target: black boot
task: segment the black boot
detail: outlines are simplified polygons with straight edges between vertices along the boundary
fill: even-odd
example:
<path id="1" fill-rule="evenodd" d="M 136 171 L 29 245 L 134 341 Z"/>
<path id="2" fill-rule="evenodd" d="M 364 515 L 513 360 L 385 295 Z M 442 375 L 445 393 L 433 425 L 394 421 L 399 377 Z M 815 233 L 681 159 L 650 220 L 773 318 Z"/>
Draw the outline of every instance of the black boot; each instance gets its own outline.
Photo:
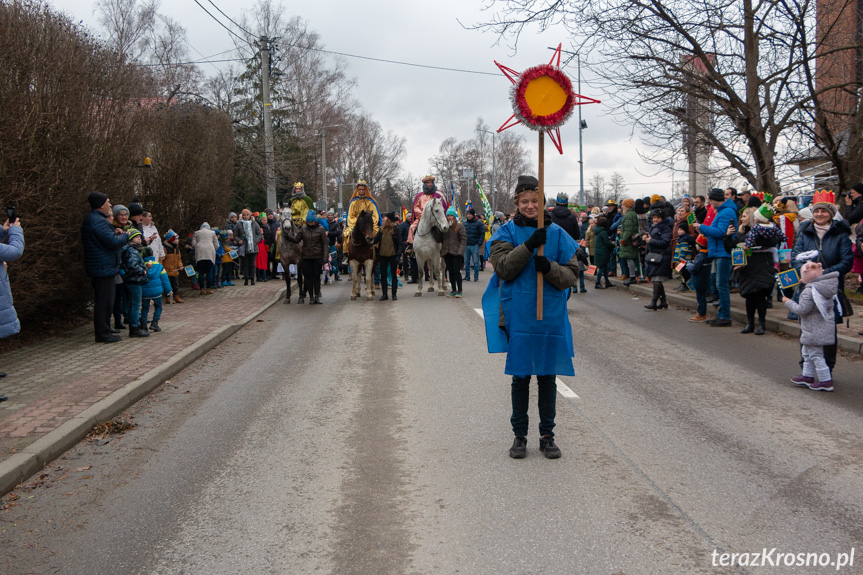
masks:
<path id="1" fill-rule="evenodd" d="M 136 338 L 147 337 L 150 335 L 148 331 L 142 330 L 140 326 L 135 326 L 129 325 L 129 338 Z"/>
<path id="2" fill-rule="evenodd" d="M 657 301 L 659 298 L 659 291 L 658 286 L 661 285 L 655 282 L 653 284 L 653 290 L 652 299 L 650 304 L 643 306 L 647 309 L 652 310 L 657 310 Z"/>
<path id="3" fill-rule="evenodd" d="M 666 298 L 665 288 L 663 283 L 659 283 L 659 302 L 656 309 L 668 309 L 668 304 Z"/>
<path id="4" fill-rule="evenodd" d="M 114 328 L 118 330 L 126 329 L 127 325 L 123 323 L 122 319 L 120 318 L 115 318 L 114 324 Z"/>
<path id="5" fill-rule="evenodd" d="M 387 301 L 389 298 L 387 294 L 388 293 L 383 293 L 383 294 L 379 299 L 379 301 Z"/>
<path id="6" fill-rule="evenodd" d="M 162 331 L 159 325 L 158 321 L 155 321 L 155 320 L 150 323 L 149 330 L 155 332 L 160 332 Z"/>
<path id="7" fill-rule="evenodd" d="M 396 288 L 393 288 L 392 291 L 392 300 L 395 301 L 397 300 L 397 292 Z"/>
<path id="8" fill-rule="evenodd" d="M 760 319 L 758 325 L 758 327 L 754 330 L 755 335 L 764 335 L 766 330 L 766 322 L 764 319 Z"/>
<path id="9" fill-rule="evenodd" d="M 739 332 L 743 334 L 753 333 L 754 329 L 754 318 L 749 318 L 749 316 L 747 319 L 747 323 L 744 328 Z"/>

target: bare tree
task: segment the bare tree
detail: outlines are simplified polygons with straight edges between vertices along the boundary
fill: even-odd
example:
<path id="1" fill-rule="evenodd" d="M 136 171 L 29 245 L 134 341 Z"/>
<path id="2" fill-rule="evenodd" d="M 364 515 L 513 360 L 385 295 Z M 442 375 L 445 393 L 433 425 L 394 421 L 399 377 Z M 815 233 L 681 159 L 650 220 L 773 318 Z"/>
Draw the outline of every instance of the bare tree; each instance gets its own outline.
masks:
<path id="1" fill-rule="evenodd" d="M 600 173 L 595 173 L 588 181 L 588 194 L 587 198 L 590 205 L 595 206 L 600 206 L 605 202 L 606 184 L 604 177 Z"/>
<path id="2" fill-rule="evenodd" d="M 559 22 L 572 32 L 583 55 L 592 50 L 597 55 L 590 66 L 604 81 L 607 102 L 620 111 L 620 119 L 639 130 L 653 151 L 647 159 L 669 165 L 686 150 L 682 132 L 712 148 L 721 160 L 719 173 L 739 173 L 757 190 L 778 194 L 777 170 L 814 136 L 835 159 L 843 150 L 849 162 L 836 162 L 842 187 L 862 175 L 863 155 L 853 152 L 863 150 L 863 129 L 851 128 L 848 150 L 842 147 L 825 98 L 839 90 L 854 96 L 851 116 L 863 126 L 860 102 L 863 77 L 832 79 L 816 75 L 816 60 L 832 53 L 857 54 L 861 47 L 858 35 L 827 45 L 830 33 L 812 36 L 816 0 L 779 1 L 728 0 L 706 3 L 701 0 L 628 0 L 590 1 L 490 0 L 501 9 L 489 25 L 517 42 L 522 29 L 531 23 L 546 27 Z M 841 10 L 818 14 L 818 27 L 837 28 L 849 15 Z M 708 122 L 703 114 L 692 114 L 692 102 L 706 102 L 710 110 Z M 846 7 L 856 19 L 856 1 L 838 0 L 832 4 Z"/>
<path id="3" fill-rule="evenodd" d="M 373 192 L 385 182 L 396 178 L 400 169 L 400 164 L 405 154 L 405 138 L 397 136 L 391 132 L 384 133 L 382 127 L 365 112 L 345 117 L 348 126 L 340 130 L 341 137 L 334 161 L 334 165 L 344 166 L 344 173 L 354 181 L 364 178 Z"/>
<path id="4" fill-rule="evenodd" d="M 616 171 L 610 175 L 607 187 L 607 199 L 613 200 L 617 204 L 624 197 L 628 189 L 622 174 Z"/>
<path id="5" fill-rule="evenodd" d="M 96 0 L 94 11 L 97 15 L 97 20 L 107 33 L 109 46 L 132 61 L 138 60 L 150 49 L 148 37 L 155 26 L 158 7 L 158 0 L 123 0 Z"/>

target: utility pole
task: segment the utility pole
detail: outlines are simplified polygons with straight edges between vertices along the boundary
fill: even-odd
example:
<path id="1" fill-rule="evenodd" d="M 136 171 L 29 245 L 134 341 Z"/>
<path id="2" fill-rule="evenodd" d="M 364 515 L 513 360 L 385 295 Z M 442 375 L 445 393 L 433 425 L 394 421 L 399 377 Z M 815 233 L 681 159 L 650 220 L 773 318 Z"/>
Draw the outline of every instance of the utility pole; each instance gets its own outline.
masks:
<path id="1" fill-rule="evenodd" d="M 324 126 L 321 130 L 322 154 L 322 189 L 320 199 L 318 203 L 318 211 L 327 211 L 327 181 L 326 170 L 327 166 L 326 161 L 325 128 Z"/>
<path id="2" fill-rule="evenodd" d="M 579 205 L 585 205 L 584 178 L 582 139 L 582 134 L 585 124 L 582 119 L 582 113 L 581 106 L 578 106 L 579 120 L 579 156 L 580 178 L 580 182 Z M 578 66 L 578 93 L 581 94 L 581 82 L 580 59 L 580 55 L 576 53 Z"/>
<path id="3" fill-rule="evenodd" d="M 265 158 L 266 203 L 269 209 L 276 210 L 276 197 L 274 167 L 274 148 L 273 137 L 272 106 L 270 98 L 270 59 L 269 42 L 267 36 L 261 36 L 262 74 L 262 88 Z"/>
<path id="4" fill-rule="evenodd" d="M 493 166 L 492 176 L 491 197 L 491 206 L 493 213 L 495 209 L 495 200 L 496 196 L 495 185 L 495 159 L 496 155 L 495 142 L 495 132 L 487 130 L 479 130 L 488 133 L 492 134 L 493 144 L 493 152 L 492 156 Z M 494 214 L 486 214 L 487 217 L 492 218 Z"/>

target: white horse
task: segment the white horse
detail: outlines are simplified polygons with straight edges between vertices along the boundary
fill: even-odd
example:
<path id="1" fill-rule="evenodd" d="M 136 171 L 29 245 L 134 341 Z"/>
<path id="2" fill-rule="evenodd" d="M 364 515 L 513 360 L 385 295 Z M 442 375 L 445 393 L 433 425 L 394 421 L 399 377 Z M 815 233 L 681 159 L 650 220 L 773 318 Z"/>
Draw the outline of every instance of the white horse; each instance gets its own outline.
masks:
<path id="1" fill-rule="evenodd" d="M 414 295 L 418 297 L 422 295 L 425 263 L 428 263 L 429 272 L 437 275 L 438 281 L 438 296 L 445 296 L 445 289 L 444 274 L 442 269 L 440 252 L 442 242 L 435 239 L 433 230 L 436 229 L 443 233 L 447 232 L 450 226 L 446 218 L 442 200 L 436 196 L 424 206 L 421 218 L 414 235 L 413 251 L 417 262 L 417 290 Z M 434 292 L 434 275 L 432 279 L 428 291 Z"/>

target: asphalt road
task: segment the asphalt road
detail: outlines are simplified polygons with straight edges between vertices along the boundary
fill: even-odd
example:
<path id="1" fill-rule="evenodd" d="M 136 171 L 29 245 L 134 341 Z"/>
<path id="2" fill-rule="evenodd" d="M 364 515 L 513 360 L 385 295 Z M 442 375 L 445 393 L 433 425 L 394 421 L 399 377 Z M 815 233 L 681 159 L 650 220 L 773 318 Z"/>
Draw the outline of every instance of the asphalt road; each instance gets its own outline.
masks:
<path id="1" fill-rule="evenodd" d="M 564 457 L 547 461 L 538 450 L 534 393 L 527 460 L 510 460 L 509 387 L 502 355 L 487 355 L 479 306 L 483 284 L 465 283 L 466 298 L 411 297 L 412 289 L 402 289 L 398 302 L 350 302 L 347 281 L 324 289 L 325 306 L 278 305 L 139 404 L 130 412 L 138 427 L 104 445 L 85 441 L 31 482 L 0 516 L 4 542 L 1 573 L 336 573 L 340 574 L 421 573 L 544 574 L 833 573 L 837 566 L 779 566 L 751 567 L 752 555 L 736 558 L 740 566 L 720 566 L 724 553 L 785 553 L 817 553 L 830 563 L 855 549 L 855 562 L 838 572 L 863 574 L 863 390 L 858 363 L 841 358 L 833 395 L 795 388 L 787 379 L 797 373 L 797 341 L 773 336 L 739 335 L 739 329 L 689 324 L 685 310 L 647 311 L 627 293 L 613 290 L 577 295 L 568 303 L 576 341 L 576 376 L 560 378 L 573 393 L 558 397 L 557 438 Z"/>

